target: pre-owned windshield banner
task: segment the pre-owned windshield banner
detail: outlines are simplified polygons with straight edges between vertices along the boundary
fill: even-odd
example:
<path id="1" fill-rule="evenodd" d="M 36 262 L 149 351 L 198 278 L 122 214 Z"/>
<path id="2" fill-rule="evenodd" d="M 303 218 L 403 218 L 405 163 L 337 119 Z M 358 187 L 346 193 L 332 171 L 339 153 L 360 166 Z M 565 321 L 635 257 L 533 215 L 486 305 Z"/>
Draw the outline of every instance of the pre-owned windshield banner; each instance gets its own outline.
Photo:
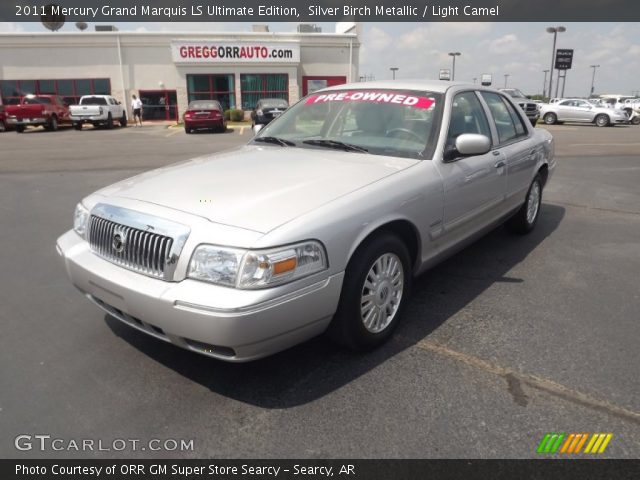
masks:
<path id="1" fill-rule="evenodd" d="M 282 0 L 275 2 L 266 2 L 262 0 L 236 0 L 229 2 L 206 0 L 149 0 L 143 1 L 117 0 L 1 0 L 0 5 L 0 22 L 40 22 L 43 16 L 59 18 L 74 22 L 266 22 L 274 21 L 303 22 L 388 21 L 392 22 L 475 21 L 509 22 L 584 21 L 602 22 L 611 21 L 635 22 L 640 20 L 640 2 L 636 0 L 490 0 L 448 0 L 436 2 L 421 0 L 372 1 L 368 0 Z"/>

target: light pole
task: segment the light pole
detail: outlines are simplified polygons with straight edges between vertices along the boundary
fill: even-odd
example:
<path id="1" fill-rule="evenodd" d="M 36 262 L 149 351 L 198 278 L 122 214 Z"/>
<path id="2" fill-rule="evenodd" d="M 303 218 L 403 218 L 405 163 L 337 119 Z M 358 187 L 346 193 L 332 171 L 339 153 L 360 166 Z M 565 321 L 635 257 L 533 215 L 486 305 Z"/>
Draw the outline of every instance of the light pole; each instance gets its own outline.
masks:
<path id="1" fill-rule="evenodd" d="M 600 67 L 600 65 L 590 65 L 591 66 L 589 67 L 593 69 L 592 76 L 591 89 L 590 87 L 589 99 L 594 92 L 594 86 L 596 69 Z"/>
<path id="2" fill-rule="evenodd" d="M 392 70 L 393 80 L 397 79 L 396 78 L 396 71 L 399 70 L 399 67 L 390 67 L 391 72 Z"/>
<path id="3" fill-rule="evenodd" d="M 509 78 L 510 74 L 504 74 L 505 81 L 504 86 L 505 89 L 507 86 L 508 76 Z"/>
<path id="4" fill-rule="evenodd" d="M 456 57 L 461 55 L 461 53 L 459 52 L 449 52 L 448 54 L 450 57 L 451 55 L 453 59 L 452 72 L 452 76 L 451 80 L 454 81 L 455 79 L 455 69 Z"/>
<path id="5" fill-rule="evenodd" d="M 546 85 L 547 75 L 549 72 L 549 70 L 543 70 L 544 74 L 543 89 L 543 99 L 546 98 Z"/>
<path id="6" fill-rule="evenodd" d="M 557 33 L 561 33 L 566 31 L 566 28 L 563 26 L 559 26 L 555 27 L 549 27 L 545 30 L 549 33 L 553 33 L 554 36 L 552 54 L 550 71 L 549 88 L 549 97 L 551 97 L 553 76 L 553 72 L 555 60 L 556 47 Z"/>

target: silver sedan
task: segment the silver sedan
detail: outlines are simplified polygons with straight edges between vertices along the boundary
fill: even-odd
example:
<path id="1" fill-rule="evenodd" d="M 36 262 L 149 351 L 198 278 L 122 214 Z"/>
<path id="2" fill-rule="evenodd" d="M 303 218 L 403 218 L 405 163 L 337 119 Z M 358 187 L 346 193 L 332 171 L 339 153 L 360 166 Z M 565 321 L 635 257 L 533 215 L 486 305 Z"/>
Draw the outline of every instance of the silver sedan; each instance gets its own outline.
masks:
<path id="1" fill-rule="evenodd" d="M 554 169 L 554 142 L 547 130 L 534 129 L 511 98 L 490 88 L 446 82 L 380 82 L 345 85 L 318 91 L 302 99 L 261 131 L 245 148 L 152 171 L 107 187 L 83 199 L 76 208 L 73 228 L 58 239 L 57 247 L 71 281 L 91 301 L 117 319 L 153 337 L 199 353 L 227 361 L 246 361 L 273 354 L 328 330 L 337 342 L 360 351 L 374 348 L 388 339 L 401 319 L 413 278 L 502 222 L 517 233 L 531 232 L 538 220 L 543 189 Z"/>
<path id="2" fill-rule="evenodd" d="M 565 99 L 555 103 L 542 105 L 540 112 L 542 118 L 545 124 L 551 125 L 557 123 L 567 122 L 586 123 L 591 123 L 600 127 L 611 126 L 618 124 L 629 124 L 629 116 L 622 110 L 595 105 L 585 100 L 579 99 Z"/>

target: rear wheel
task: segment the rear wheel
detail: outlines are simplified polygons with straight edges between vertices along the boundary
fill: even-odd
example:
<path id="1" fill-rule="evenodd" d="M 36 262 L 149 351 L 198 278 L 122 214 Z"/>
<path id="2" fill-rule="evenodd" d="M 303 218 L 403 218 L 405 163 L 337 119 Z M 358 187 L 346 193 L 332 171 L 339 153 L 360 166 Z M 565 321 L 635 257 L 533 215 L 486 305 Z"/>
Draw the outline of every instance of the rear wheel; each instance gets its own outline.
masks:
<path id="1" fill-rule="evenodd" d="M 51 117 L 46 127 L 45 128 L 50 131 L 57 131 L 58 129 L 58 120 L 56 116 L 55 115 Z"/>
<path id="2" fill-rule="evenodd" d="M 190 127 L 186 127 L 185 125 L 185 132 L 186 134 L 190 134 L 192 133 L 192 129 Z"/>
<path id="3" fill-rule="evenodd" d="M 595 120 L 595 124 L 599 127 L 605 127 L 609 125 L 610 121 L 608 115 L 604 114 L 600 114 L 596 116 Z"/>
<path id="4" fill-rule="evenodd" d="M 553 113 L 550 112 L 550 113 L 545 114 L 543 118 L 545 124 L 550 125 L 555 124 L 557 121 L 557 115 Z"/>
<path id="5" fill-rule="evenodd" d="M 537 174 L 531 184 L 524 203 L 515 215 L 506 222 L 506 227 L 513 232 L 521 234 L 527 234 L 533 230 L 538 219 L 540 208 L 543 188 L 541 175 Z"/>
<path id="6" fill-rule="evenodd" d="M 15 128 L 16 132 L 19 133 L 23 133 L 25 130 L 25 126 L 21 125 L 17 125 Z"/>
<path id="7" fill-rule="evenodd" d="M 74 129 L 80 131 L 78 130 L 82 130 L 83 126 L 83 124 L 81 123 L 74 123 L 73 126 Z"/>
<path id="8" fill-rule="evenodd" d="M 409 252 L 403 242 L 397 237 L 389 233 L 384 233 L 366 242 L 354 254 L 346 270 L 338 308 L 330 327 L 329 332 L 334 341 L 349 348 L 363 351 L 377 347 L 388 339 L 399 322 L 409 293 L 411 281 L 411 264 Z"/>

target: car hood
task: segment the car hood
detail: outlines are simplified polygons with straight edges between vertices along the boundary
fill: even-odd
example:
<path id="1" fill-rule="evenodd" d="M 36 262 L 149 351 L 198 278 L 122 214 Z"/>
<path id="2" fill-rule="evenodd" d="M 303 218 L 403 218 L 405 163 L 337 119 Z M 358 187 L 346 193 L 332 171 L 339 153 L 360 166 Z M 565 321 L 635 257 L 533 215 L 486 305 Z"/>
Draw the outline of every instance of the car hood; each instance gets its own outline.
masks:
<path id="1" fill-rule="evenodd" d="M 238 150 L 205 157 L 200 157 L 187 162 L 151 171 L 113 185 L 95 193 L 103 195 L 152 203 L 200 216 L 214 222 L 265 233 L 291 220 L 331 201 L 418 163 L 417 160 L 340 151 L 272 146 L 247 146 Z"/>

